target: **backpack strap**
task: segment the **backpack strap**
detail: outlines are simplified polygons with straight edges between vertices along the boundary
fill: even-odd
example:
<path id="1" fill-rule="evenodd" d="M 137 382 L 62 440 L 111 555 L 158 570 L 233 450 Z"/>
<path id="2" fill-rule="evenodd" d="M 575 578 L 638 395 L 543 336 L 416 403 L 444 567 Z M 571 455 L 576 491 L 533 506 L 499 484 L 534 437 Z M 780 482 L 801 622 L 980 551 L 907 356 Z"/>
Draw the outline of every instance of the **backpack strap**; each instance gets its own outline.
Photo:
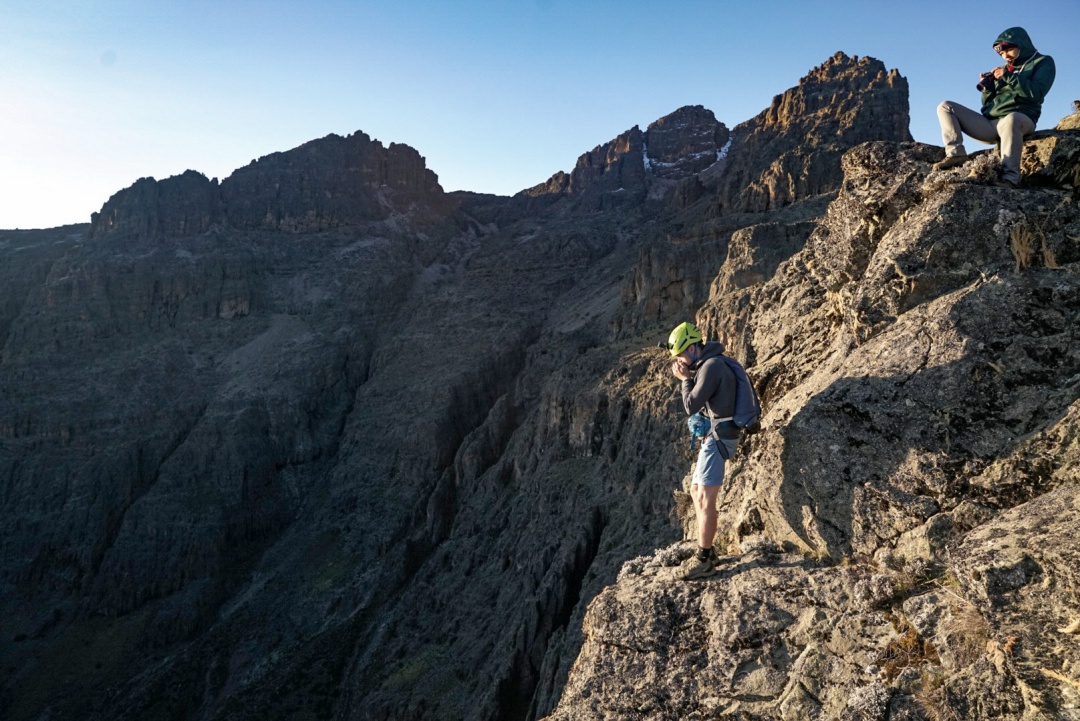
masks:
<path id="1" fill-rule="evenodd" d="M 717 417 L 712 410 L 706 401 L 704 409 L 710 422 L 710 426 L 709 435 L 710 435 L 719 442 L 720 438 L 716 430 L 718 425 L 722 423 L 731 422 L 735 419 L 733 416 L 722 418 Z"/>
<path id="2" fill-rule="evenodd" d="M 734 420 L 734 417 L 732 416 L 721 418 L 715 417 L 712 411 L 708 406 L 707 402 L 705 406 L 708 415 L 710 419 L 713 423 L 720 423 Z"/>

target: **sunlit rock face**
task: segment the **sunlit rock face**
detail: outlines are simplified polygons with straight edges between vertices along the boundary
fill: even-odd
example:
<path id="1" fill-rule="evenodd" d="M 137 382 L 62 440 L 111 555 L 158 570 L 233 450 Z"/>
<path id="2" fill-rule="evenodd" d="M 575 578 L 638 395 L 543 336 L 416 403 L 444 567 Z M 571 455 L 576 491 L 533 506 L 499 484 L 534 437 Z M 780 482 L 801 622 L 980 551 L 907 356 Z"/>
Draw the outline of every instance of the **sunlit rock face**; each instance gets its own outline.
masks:
<path id="1" fill-rule="evenodd" d="M 732 142 L 725 165 L 717 177 L 718 201 L 723 209 L 733 212 L 756 212 L 776 210 L 799 199 L 828 192 L 838 187 L 841 178 L 839 161 L 844 152 L 859 143 L 875 140 L 910 140 L 907 80 L 895 70 L 887 70 L 881 62 L 870 57 L 854 58 L 838 53 L 801 79 L 797 86 L 775 97 L 769 109 L 732 129 Z"/>

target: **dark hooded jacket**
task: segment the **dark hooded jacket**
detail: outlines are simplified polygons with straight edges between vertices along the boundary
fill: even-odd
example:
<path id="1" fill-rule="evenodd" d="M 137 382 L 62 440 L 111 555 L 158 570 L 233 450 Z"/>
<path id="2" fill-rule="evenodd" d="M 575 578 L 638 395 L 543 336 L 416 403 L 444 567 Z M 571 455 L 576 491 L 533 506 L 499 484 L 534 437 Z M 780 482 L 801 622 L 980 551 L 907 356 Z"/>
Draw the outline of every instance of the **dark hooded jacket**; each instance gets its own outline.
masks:
<path id="1" fill-rule="evenodd" d="M 693 367 L 695 376 L 682 382 L 682 396 L 686 412 L 690 415 L 706 410 L 706 404 L 716 418 L 725 418 L 734 414 L 736 390 L 736 379 L 728 365 L 718 357 L 723 355 L 724 345 L 716 340 L 703 343 L 701 356 Z M 722 438 L 738 437 L 740 430 L 729 422 L 717 427 L 717 434 Z"/>
<path id="2" fill-rule="evenodd" d="M 1019 54 L 1009 70 L 987 90 L 982 93 L 982 114 L 989 118 L 1001 118 L 1013 112 L 1023 113 L 1034 122 L 1038 122 L 1044 98 L 1054 82 L 1056 70 L 1052 57 L 1037 53 L 1025 29 L 1013 26 L 1000 34 L 994 44 L 1009 43 L 1019 46 Z"/>

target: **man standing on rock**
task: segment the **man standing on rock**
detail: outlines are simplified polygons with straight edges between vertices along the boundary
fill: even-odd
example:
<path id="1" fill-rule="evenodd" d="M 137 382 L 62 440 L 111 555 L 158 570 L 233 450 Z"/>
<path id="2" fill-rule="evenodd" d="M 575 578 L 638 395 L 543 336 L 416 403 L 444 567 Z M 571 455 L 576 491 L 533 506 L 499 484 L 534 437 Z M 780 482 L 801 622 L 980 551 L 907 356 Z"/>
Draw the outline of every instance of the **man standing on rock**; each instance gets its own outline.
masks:
<path id="1" fill-rule="evenodd" d="M 671 367 L 673 375 L 680 381 L 684 408 L 689 415 L 708 410 L 714 418 L 730 416 L 735 403 L 736 380 L 732 371 L 720 357 L 725 347 L 717 341 L 704 342 L 702 334 L 693 324 L 687 322 L 679 325 L 670 333 L 667 347 L 674 360 Z M 713 543 L 717 528 L 717 496 L 724 477 L 726 461 L 736 453 L 740 430 L 731 419 L 714 423 L 715 432 L 710 432 L 701 445 L 691 484 L 691 494 L 694 502 L 697 524 L 699 548 L 683 578 L 687 580 L 708 577 L 715 574 L 717 558 Z"/>
<path id="2" fill-rule="evenodd" d="M 1018 188 L 1020 180 L 1020 163 L 1024 137 L 1034 131 L 1045 96 L 1052 86 L 1056 72 L 1053 58 L 1037 52 L 1025 30 L 1016 26 L 1001 33 L 992 47 L 1007 64 L 982 75 L 977 87 L 982 93 L 981 114 L 951 101 L 942 102 L 937 110 L 947 157 L 934 165 L 935 169 L 946 169 L 962 165 L 968 158 L 963 142 L 962 133 L 989 144 L 999 143 L 1002 163 L 1002 177 L 996 184 L 1002 187 Z"/>

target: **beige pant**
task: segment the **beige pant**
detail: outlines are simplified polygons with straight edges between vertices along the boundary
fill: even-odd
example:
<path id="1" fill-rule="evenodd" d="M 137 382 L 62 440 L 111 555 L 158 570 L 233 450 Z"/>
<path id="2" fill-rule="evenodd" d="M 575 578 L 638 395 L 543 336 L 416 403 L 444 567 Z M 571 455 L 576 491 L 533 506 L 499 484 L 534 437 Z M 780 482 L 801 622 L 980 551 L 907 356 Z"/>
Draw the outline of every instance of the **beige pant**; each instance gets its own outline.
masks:
<path id="1" fill-rule="evenodd" d="M 1000 142 L 1003 179 L 1016 183 L 1020 181 L 1020 164 L 1024 136 L 1034 131 L 1035 123 L 1023 113 L 1013 112 L 1002 118 L 989 119 L 979 113 L 952 101 L 946 101 L 939 104 L 937 111 L 947 158 L 966 154 L 962 134 L 966 134 L 977 140 L 989 144 Z"/>

